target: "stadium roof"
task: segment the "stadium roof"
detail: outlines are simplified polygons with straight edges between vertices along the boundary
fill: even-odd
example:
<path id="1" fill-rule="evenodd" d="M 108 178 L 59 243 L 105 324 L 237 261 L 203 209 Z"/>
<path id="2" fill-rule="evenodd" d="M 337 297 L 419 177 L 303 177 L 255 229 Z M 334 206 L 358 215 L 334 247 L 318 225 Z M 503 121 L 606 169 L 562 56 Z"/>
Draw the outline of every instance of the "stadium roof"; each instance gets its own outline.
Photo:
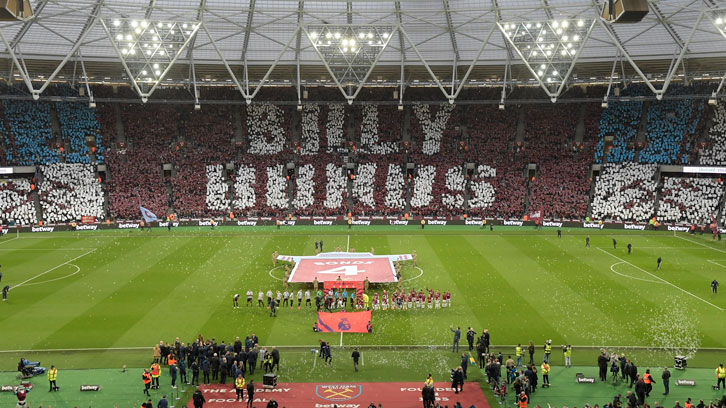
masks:
<path id="1" fill-rule="evenodd" d="M 608 80 L 614 70 L 617 76 L 652 80 L 681 75 L 687 77 L 722 77 L 726 63 L 726 14 L 726 2 L 719 0 L 649 0 L 649 14 L 636 24 L 611 24 L 599 19 L 603 1 L 579 0 L 505 0 L 337 1 L 241 0 L 31 0 L 35 17 L 26 21 L 0 22 L 3 38 L 0 75 L 39 82 L 33 86 L 37 91 L 64 59 L 68 60 L 54 79 L 83 81 L 83 70 L 91 82 L 137 81 L 142 94 L 158 84 L 185 83 L 238 83 L 242 92 L 246 73 L 252 87 L 265 78 L 265 84 L 332 84 L 340 72 L 341 89 L 353 94 L 357 83 L 394 85 L 403 82 L 436 85 L 453 97 L 451 82 L 455 71 L 458 85 L 466 77 L 468 84 L 501 84 L 504 80 L 542 85 L 556 93 L 558 80 L 554 77 L 552 86 L 546 83 L 548 72 L 537 75 L 538 67 L 520 50 L 514 30 L 539 23 L 554 33 L 557 24 L 565 21 L 584 26 L 578 43 L 568 52 L 566 41 L 561 41 L 563 59 L 556 55 L 548 59 L 547 68 L 575 63 L 570 77 L 559 72 L 559 82 Z M 156 76 L 144 67 L 155 65 L 153 60 L 142 61 L 124 37 L 132 22 L 148 34 L 146 27 L 177 25 L 180 31 Z M 367 42 L 365 30 L 377 33 L 370 43 L 384 42 L 366 58 L 351 61 L 344 55 L 328 55 L 313 44 L 324 29 L 349 31 Z M 133 41 L 142 55 L 142 39 Z M 360 42 L 350 51 L 364 49 Z M 466 71 L 476 62 L 468 77 Z"/>

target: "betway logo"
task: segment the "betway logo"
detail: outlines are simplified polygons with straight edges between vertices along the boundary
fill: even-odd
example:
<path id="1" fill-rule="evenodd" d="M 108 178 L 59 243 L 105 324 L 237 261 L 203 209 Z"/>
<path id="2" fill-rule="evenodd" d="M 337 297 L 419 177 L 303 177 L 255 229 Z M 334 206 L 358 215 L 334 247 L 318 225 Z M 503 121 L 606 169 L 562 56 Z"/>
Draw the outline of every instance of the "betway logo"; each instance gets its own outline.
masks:
<path id="1" fill-rule="evenodd" d="M 480 220 L 471 220 L 467 219 L 466 221 L 465 219 L 465 225 L 482 225 L 482 221 Z"/>
<path id="2" fill-rule="evenodd" d="M 508 226 L 521 226 L 523 225 L 523 221 L 516 221 L 504 220 L 503 223 L 503 225 Z"/>
<path id="3" fill-rule="evenodd" d="M 281 225 L 294 226 L 296 222 L 297 221 L 292 220 L 282 221 Z"/>
<path id="4" fill-rule="evenodd" d="M 32 227 L 31 231 L 34 232 L 52 232 L 54 231 L 54 227 Z"/>
<path id="5" fill-rule="evenodd" d="M 543 221 L 542 225 L 545 227 L 562 227 L 563 223 L 561 222 Z"/>
<path id="6" fill-rule="evenodd" d="M 96 225 L 77 225 L 75 229 L 79 231 L 84 230 L 97 230 L 98 226 Z"/>
<path id="7" fill-rule="evenodd" d="M 371 222 L 370 220 L 353 220 L 352 223 L 352 225 L 361 225 L 368 226 L 372 223 Z"/>
<path id="8" fill-rule="evenodd" d="M 240 226 L 255 226 L 257 225 L 257 221 L 243 220 L 237 220 L 237 225 Z"/>
<path id="9" fill-rule="evenodd" d="M 101 387 L 99 386 L 101 385 L 81 385 L 80 387 L 80 391 L 99 391 Z"/>
<path id="10" fill-rule="evenodd" d="M 641 231 L 645 230 L 646 226 L 644 225 L 628 224 L 624 224 L 623 228 L 627 230 L 641 230 Z"/>
<path id="11" fill-rule="evenodd" d="M 389 225 L 408 225 L 408 221 L 406 220 L 389 220 Z"/>
<path id="12" fill-rule="evenodd" d="M 595 382 L 595 378 L 593 377 L 577 377 L 576 380 L 577 383 L 581 383 L 594 384 Z"/>
<path id="13" fill-rule="evenodd" d="M 138 223 L 119 223 L 118 226 L 119 229 L 136 229 L 140 227 L 140 224 Z"/>
<path id="14" fill-rule="evenodd" d="M 667 226 L 667 230 L 669 231 L 673 231 L 684 232 L 689 230 L 689 228 L 685 226 Z"/>
<path id="15" fill-rule="evenodd" d="M 429 220 L 426 222 L 430 225 L 446 225 L 447 223 L 447 221 L 445 220 Z"/>
<path id="16" fill-rule="evenodd" d="M 169 226 L 169 222 L 159 222 L 159 227 L 167 227 Z M 171 222 L 171 226 L 173 227 L 177 227 L 179 226 L 179 222 Z"/>
<path id="17" fill-rule="evenodd" d="M 201 226 L 211 226 L 212 224 L 212 222 L 210 221 L 198 221 L 198 225 Z"/>
<path id="18" fill-rule="evenodd" d="M 333 224 L 333 221 L 329 220 L 314 220 L 314 225 L 324 225 L 329 226 Z"/>
<path id="19" fill-rule="evenodd" d="M 10 231 L 7 229 L 0 229 L 0 233 L 1 235 L 5 235 Z"/>
<path id="20" fill-rule="evenodd" d="M 680 379 L 676 381 L 676 385 L 681 386 L 695 386 L 696 384 L 695 380 L 685 379 Z"/>
<path id="21" fill-rule="evenodd" d="M 603 229 L 604 225 L 605 224 L 591 223 L 583 223 L 583 228 L 590 228 Z"/>

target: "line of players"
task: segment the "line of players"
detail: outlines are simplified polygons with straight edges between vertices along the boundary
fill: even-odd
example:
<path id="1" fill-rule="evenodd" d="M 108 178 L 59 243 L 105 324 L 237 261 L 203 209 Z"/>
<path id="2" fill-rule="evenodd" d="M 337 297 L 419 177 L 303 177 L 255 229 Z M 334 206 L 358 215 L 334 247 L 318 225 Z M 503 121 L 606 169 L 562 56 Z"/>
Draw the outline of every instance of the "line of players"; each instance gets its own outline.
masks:
<path id="1" fill-rule="evenodd" d="M 261 289 L 257 295 L 257 306 L 262 307 L 269 307 L 274 295 L 276 301 L 276 305 L 286 307 L 294 307 L 295 298 L 297 298 L 298 309 L 302 309 L 302 302 L 304 297 L 306 307 L 311 307 L 312 305 L 310 289 L 304 291 L 301 289 L 296 292 L 286 290 L 283 292 L 277 290 L 275 295 L 272 290 L 268 290 L 265 294 Z M 253 306 L 253 301 L 254 293 L 251 289 L 246 292 L 246 306 Z M 239 308 L 239 302 L 240 294 L 236 292 L 233 297 L 233 308 Z M 268 301 L 264 302 L 265 296 Z"/>
<path id="2" fill-rule="evenodd" d="M 451 303 L 451 293 L 449 290 L 442 294 L 440 291 L 427 288 L 428 297 L 422 288 L 418 293 L 413 289 L 407 295 L 403 290 L 395 291 L 390 294 L 384 289 L 383 294 L 380 298 L 378 292 L 374 293 L 371 300 L 372 310 L 402 310 L 418 308 L 438 309 L 444 307 L 450 307 Z"/>

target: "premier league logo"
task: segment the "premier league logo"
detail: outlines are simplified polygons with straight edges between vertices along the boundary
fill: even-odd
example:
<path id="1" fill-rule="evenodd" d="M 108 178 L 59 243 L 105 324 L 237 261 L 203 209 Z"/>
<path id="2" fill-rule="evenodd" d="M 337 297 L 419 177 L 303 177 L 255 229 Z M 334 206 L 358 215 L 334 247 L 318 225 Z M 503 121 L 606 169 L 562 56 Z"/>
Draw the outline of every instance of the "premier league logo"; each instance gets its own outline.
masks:
<path id="1" fill-rule="evenodd" d="M 346 318 L 342 318 L 338 324 L 338 328 L 342 331 L 348 331 L 351 329 L 351 325 L 350 321 Z"/>
<path id="2" fill-rule="evenodd" d="M 338 402 L 351 400 L 356 398 L 362 394 L 362 385 L 338 384 L 329 384 L 325 385 L 316 385 L 316 395 L 325 400 Z"/>

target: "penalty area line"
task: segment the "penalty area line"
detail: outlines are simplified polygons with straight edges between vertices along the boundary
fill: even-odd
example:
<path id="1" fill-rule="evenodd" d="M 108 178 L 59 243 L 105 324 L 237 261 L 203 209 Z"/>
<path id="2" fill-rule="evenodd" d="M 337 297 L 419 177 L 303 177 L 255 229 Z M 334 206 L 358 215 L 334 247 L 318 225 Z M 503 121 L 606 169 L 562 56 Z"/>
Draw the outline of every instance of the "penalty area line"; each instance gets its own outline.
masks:
<path id="1" fill-rule="evenodd" d="M 16 233 L 16 237 L 6 240 L 0 241 L 0 245 L 20 238 L 19 237 Z"/>
<path id="2" fill-rule="evenodd" d="M 625 263 L 621 261 L 613 264 L 610 266 L 610 270 L 614 273 L 618 275 L 623 277 L 642 281 L 651 283 L 655 283 L 659 284 L 664 283 L 659 281 L 648 279 L 640 278 L 624 274 L 616 271 L 614 268 L 616 266 Z"/>
<path id="3" fill-rule="evenodd" d="M 723 268 L 726 268 L 726 266 L 722 265 L 721 264 L 711 260 L 707 260 L 707 262 L 714 264 Z"/>
<path id="4" fill-rule="evenodd" d="M 86 252 L 65 262 L 45 271 L 18 284 L 11 287 L 11 290 L 15 289 L 31 281 L 49 273 L 63 266 L 72 262 L 93 252 L 97 249 L 93 249 Z"/>
<path id="5" fill-rule="evenodd" d="M 695 241 L 679 236 L 676 235 L 675 237 L 686 241 L 691 243 L 696 244 L 709 249 L 720 252 L 725 253 L 726 253 L 726 251 L 707 245 L 706 244 Z"/>
<path id="6" fill-rule="evenodd" d="M 724 309 L 696 295 L 668 281 L 646 270 L 623 259 L 601 248 L 597 248 L 598 250 L 634 267 L 659 280 L 666 284 L 667 284 L 713 307 L 720 311 L 724 311 Z"/>

